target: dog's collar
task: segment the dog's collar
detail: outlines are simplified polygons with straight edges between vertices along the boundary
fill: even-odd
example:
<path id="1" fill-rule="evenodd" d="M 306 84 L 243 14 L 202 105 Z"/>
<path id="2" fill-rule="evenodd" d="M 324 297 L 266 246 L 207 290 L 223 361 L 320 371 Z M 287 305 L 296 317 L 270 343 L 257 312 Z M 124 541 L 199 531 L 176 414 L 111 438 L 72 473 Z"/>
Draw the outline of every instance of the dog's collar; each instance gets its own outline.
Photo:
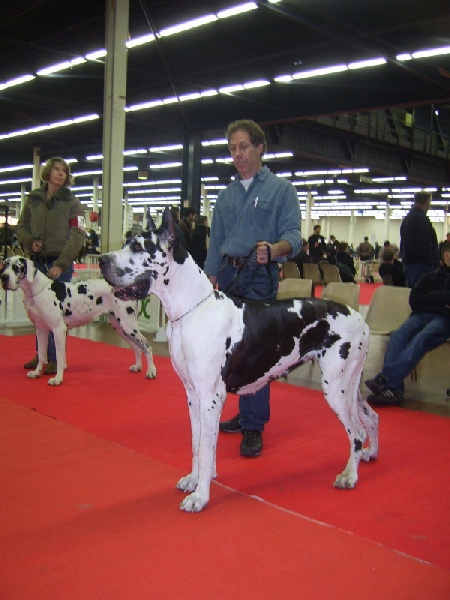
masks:
<path id="1" fill-rule="evenodd" d="M 38 291 L 34 294 L 30 295 L 28 295 L 28 298 L 31 298 L 36 296 L 42 292 L 43 290 L 47 288 L 48 284 L 48 282 L 46 282 L 44 286 Z"/>
<path id="2" fill-rule="evenodd" d="M 185 313 L 183 314 L 179 317 L 175 319 L 171 319 L 171 323 L 173 323 L 180 320 L 186 316 L 194 310 L 200 305 L 208 299 L 214 293 L 214 289 L 210 294 L 200 301 L 194 306 Z"/>

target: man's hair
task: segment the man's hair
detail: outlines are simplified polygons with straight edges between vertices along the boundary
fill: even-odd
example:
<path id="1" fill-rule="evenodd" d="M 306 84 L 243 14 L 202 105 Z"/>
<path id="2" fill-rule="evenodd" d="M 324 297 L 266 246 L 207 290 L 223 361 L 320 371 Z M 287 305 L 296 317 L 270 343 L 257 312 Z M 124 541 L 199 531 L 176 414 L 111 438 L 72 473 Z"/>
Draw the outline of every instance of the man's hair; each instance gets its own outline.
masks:
<path id="1" fill-rule="evenodd" d="M 198 211 L 194 208 L 192 207 L 188 207 L 183 209 L 183 216 L 186 217 L 190 215 L 196 215 Z"/>
<path id="2" fill-rule="evenodd" d="M 441 257 L 442 261 L 444 257 L 444 252 L 449 252 L 450 250 L 450 241 L 444 241 L 441 248 Z"/>
<path id="3" fill-rule="evenodd" d="M 249 136 L 251 142 L 255 147 L 263 143 L 263 151 L 261 155 L 267 150 L 267 144 L 264 132 L 258 124 L 252 120 L 238 120 L 229 124 L 227 128 L 226 135 L 229 144 L 231 135 L 237 131 L 242 130 L 248 132 Z"/>
<path id="4" fill-rule="evenodd" d="M 321 229 L 321 225 L 317 225 L 319 224 L 315 225 L 313 228 L 313 231 L 317 231 L 315 230 L 319 228 Z"/>
<path id="5" fill-rule="evenodd" d="M 366 235 L 364 238 L 364 241 L 368 241 L 369 239 Z"/>
<path id="6" fill-rule="evenodd" d="M 343 252 L 347 251 L 348 247 L 348 243 L 346 242 L 339 242 L 338 246 L 337 248 L 339 252 Z"/>
<path id="7" fill-rule="evenodd" d="M 43 168 L 41 174 L 41 181 L 48 181 L 50 176 L 51 171 L 55 163 L 61 163 L 65 170 L 66 174 L 66 178 L 63 185 L 66 186 L 73 184 L 73 177 L 72 177 L 69 164 L 61 157 L 52 157 L 48 159 Z"/>
<path id="8" fill-rule="evenodd" d="M 415 204 L 424 205 L 428 203 L 431 199 L 433 195 L 429 192 L 423 191 L 421 191 L 414 194 L 414 202 Z"/>
<path id="9" fill-rule="evenodd" d="M 394 252 L 392 249 L 388 248 L 384 251 L 383 256 L 383 260 L 387 262 L 393 260 L 394 256 Z"/>

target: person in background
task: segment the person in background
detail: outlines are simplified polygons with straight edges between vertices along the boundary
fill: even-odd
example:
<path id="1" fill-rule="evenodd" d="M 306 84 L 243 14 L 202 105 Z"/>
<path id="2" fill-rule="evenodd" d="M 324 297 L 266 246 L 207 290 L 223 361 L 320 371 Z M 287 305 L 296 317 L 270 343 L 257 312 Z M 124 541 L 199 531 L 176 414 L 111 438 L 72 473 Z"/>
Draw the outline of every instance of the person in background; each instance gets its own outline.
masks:
<path id="1" fill-rule="evenodd" d="M 207 254 L 207 249 L 209 242 L 209 236 L 210 230 L 207 217 L 200 215 L 195 222 L 195 227 L 192 235 L 191 250 L 191 254 L 196 263 L 203 269 Z"/>
<path id="2" fill-rule="evenodd" d="M 385 355 L 382 370 L 375 378 L 364 381 L 372 393 L 366 400 L 371 404 L 380 406 L 397 405 L 404 401 L 404 380 L 425 354 L 447 341 L 450 337 L 450 242 L 444 242 L 441 255 L 441 264 L 436 271 L 425 272 L 417 281 L 410 293 L 409 300 L 412 312 L 409 318 L 395 331 L 390 336 Z"/>
<path id="3" fill-rule="evenodd" d="M 217 284 L 220 290 L 243 298 L 261 301 L 275 299 L 278 287 L 279 263 L 284 262 L 286 256 L 293 257 L 300 251 L 300 226 L 301 218 L 297 192 L 289 181 L 274 174 L 266 166 L 262 166 L 262 157 L 266 149 L 266 141 L 264 133 L 258 124 L 251 120 L 239 120 L 229 125 L 227 131 L 228 148 L 239 175 L 218 195 L 211 226 L 210 242 L 205 263 L 205 270 L 213 285 Z M 230 420 L 220 423 L 219 430 L 230 433 L 241 432 L 240 455 L 247 457 L 255 457 L 261 454 L 263 446 L 262 433 L 270 417 L 270 384 L 266 385 L 254 394 L 239 396 L 239 414 Z"/>
<path id="4" fill-rule="evenodd" d="M 335 256 L 337 251 L 338 243 L 339 243 L 337 239 L 336 239 L 334 235 L 330 235 L 329 241 L 327 242 L 326 247 L 326 253 L 327 259 L 330 264 L 335 264 Z"/>
<path id="5" fill-rule="evenodd" d="M 53 280 L 67 282 L 71 280 L 73 272 L 73 263 L 85 244 L 86 230 L 83 207 L 68 186 L 72 180 L 69 164 L 60 157 L 53 157 L 48 160 L 43 168 L 41 176 L 43 184 L 40 188 L 31 191 L 27 198 L 16 228 L 17 237 L 31 257 L 37 269 Z M 44 374 L 55 374 L 57 369 L 56 352 L 53 335 L 50 331 L 48 343 L 48 361 Z M 37 356 L 23 365 L 27 369 L 35 369 L 38 363 Z"/>
<path id="6" fill-rule="evenodd" d="M 349 253 L 349 248 L 347 242 L 340 242 L 338 245 L 338 250 L 335 257 L 336 261 L 336 265 L 339 271 L 341 278 L 343 282 L 349 282 L 356 283 L 355 279 L 356 270 L 353 257 Z"/>
<path id="7" fill-rule="evenodd" d="M 184 215 L 179 224 L 184 236 L 185 242 L 184 248 L 192 255 L 192 237 L 195 225 L 195 220 L 197 213 L 197 209 L 190 207 L 184 209 Z"/>
<path id="8" fill-rule="evenodd" d="M 364 237 L 364 241 L 360 243 L 357 249 L 357 255 L 360 260 L 365 262 L 373 260 L 374 256 L 374 248 L 370 242 L 368 236 Z"/>
<path id="9" fill-rule="evenodd" d="M 309 252 L 310 262 L 317 264 L 325 259 L 326 259 L 326 249 L 325 240 L 321 233 L 321 225 L 315 225 L 313 229 L 314 233 L 310 236 L 308 240 L 309 248 Z"/>
<path id="10" fill-rule="evenodd" d="M 292 258 L 288 258 L 288 262 L 294 262 L 297 266 L 299 270 L 301 276 L 303 279 L 304 275 L 303 264 L 310 263 L 310 260 L 308 252 L 309 246 L 307 239 L 302 239 L 302 246 L 300 252 L 296 256 Z"/>
<path id="11" fill-rule="evenodd" d="M 438 266 L 438 246 L 436 233 L 427 215 L 427 212 L 431 206 L 432 196 L 429 192 L 422 191 L 415 194 L 414 199 L 414 203 L 409 212 L 403 220 L 400 227 L 400 255 L 408 287 L 413 287 L 415 283 L 424 272 L 432 271 Z"/>
<path id="12" fill-rule="evenodd" d="M 379 268 L 379 274 L 382 279 L 386 276 L 390 275 L 392 279 L 392 285 L 400 287 L 406 287 L 406 280 L 402 264 L 399 260 L 394 258 L 394 251 L 389 248 L 384 250 L 383 258 L 383 262 Z"/>

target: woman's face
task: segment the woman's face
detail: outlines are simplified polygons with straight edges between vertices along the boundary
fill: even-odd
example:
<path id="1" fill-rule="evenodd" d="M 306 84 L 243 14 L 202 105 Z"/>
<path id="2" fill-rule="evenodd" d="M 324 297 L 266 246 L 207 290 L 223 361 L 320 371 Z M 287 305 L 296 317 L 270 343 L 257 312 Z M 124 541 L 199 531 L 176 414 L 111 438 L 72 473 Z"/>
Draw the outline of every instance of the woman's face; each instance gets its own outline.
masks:
<path id="1" fill-rule="evenodd" d="M 67 176 L 67 172 L 65 166 L 59 162 L 55 162 L 52 167 L 50 173 L 48 181 L 50 183 L 58 188 L 65 184 Z"/>

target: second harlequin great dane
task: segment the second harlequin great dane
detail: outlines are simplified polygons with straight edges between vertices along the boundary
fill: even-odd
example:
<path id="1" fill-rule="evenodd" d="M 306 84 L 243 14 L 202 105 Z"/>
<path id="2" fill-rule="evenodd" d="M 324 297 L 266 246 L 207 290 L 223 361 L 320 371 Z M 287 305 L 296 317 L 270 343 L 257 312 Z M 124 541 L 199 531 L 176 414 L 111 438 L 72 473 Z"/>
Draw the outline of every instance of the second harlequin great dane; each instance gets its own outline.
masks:
<path id="1" fill-rule="evenodd" d="M 186 389 L 192 430 L 193 471 L 178 481 L 177 488 L 189 493 L 179 506 L 184 511 L 200 512 L 209 502 L 211 481 L 216 475 L 216 449 L 220 415 L 228 392 L 239 394 L 253 393 L 269 381 L 281 376 L 296 366 L 313 359 L 320 365 L 325 398 L 344 426 L 350 442 L 350 456 L 343 472 L 337 475 L 334 485 L 339 488 L 353 488 L 357 482 L 359 461 L 376 458 L 378 451 L 378 416 L 360 395 L 359 384 L 369 342 L 369 330 L 361 315 L 348 307 L 337 303 L 313 298 L 271 302 L 257 302 L 231 298 L 214 289 L 207 276 L 179 244 L 170 215 L 166 209 L 160 228 L 135 237 L 121 250 L 100 257 L 100 268 L 106 280 L 116 288 L 116 295 L 124 299 L 141 298 L 152 292 L 161 300 L 169 320 L 167 334 L 172 363 Z"/>
<path id="2" fill-rule="evenodd" d="M 142 370 L 142 353 L 146 355 L 147 365 L 146 378 L 156 378 L 156 370 L 150 345 L 139 329 L 136 310 L 136 300 L 124 301 L 114 296 L 112 287 L 103 279 L 93 279 L 68 283 L 53 281 L 37 269 L 31 260 L 19 256 L 15 256 L 5 260 L 0 273 L 2 289 L 14 291 L 22 289 L 24 296 L 24 305 L 28 316 L 35 326 L 38 343 L 38 364 L 36 369 L 28 372 L 28 377 L 35 378 L 39 377 L 47 360 L 48 332 L 53 331 L 57 357 L 57 374 L 48 381 L 49 385 L 59 385 L 63 383 L 63 376 L 66 363 L 66 330 L 91 322 L 96 317 L 106 313 L 111 324 L 117 332 L 135 351 L 135 364 L 130 367 L 130 371 L 137 372 Z"/>

